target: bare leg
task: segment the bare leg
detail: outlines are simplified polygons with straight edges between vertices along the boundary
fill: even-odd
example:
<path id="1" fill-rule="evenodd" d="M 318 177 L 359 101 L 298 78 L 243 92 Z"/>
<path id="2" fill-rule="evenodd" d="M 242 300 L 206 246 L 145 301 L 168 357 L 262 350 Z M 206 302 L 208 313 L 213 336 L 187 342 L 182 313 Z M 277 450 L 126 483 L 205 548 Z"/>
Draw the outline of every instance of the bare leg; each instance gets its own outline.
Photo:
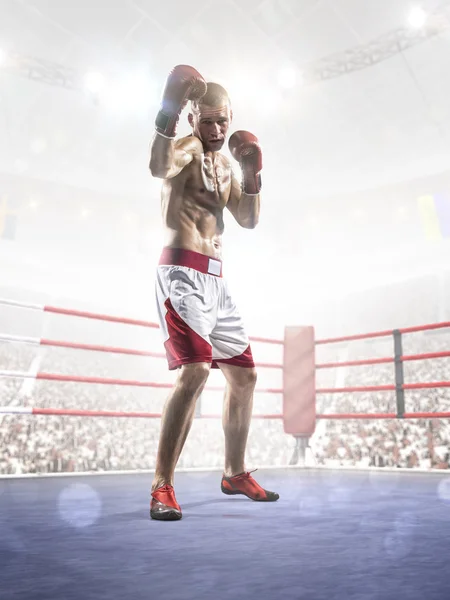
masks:
<path id="1" fill-rule="evenodd" d="M 207 380 L 211 364 L 205 363 L 194 363 L 189 365 L 184 365 L 181 369 L 176 383 L 164 407 L 154 480 L 152 484 L 152 491 L 166 484 L 173 485 L 175 468 L 192 424 L 195 411 L 196 402 Z"/>
<path id="2" fill-rule="evenodd" d="M 224 475 L 230 477 L 245 471 L 245 453 L 253 406 L 253 394 L 256 382 L 256 369 L 240 367 L 219 363 L 220 368 L 224 374 L 227 381 L 227 386 L 225 394 L 222 420 L 225 437 L 225 464 Z"/>

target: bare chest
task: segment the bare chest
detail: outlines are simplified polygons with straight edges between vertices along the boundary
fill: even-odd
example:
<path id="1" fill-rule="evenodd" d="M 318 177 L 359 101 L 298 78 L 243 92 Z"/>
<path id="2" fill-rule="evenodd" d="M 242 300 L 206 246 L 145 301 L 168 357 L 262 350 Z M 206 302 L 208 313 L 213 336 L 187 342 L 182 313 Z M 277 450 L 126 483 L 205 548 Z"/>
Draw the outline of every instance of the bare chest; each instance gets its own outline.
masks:
<path id="1" fill-rule="evenodd" d="M 232 172 L 229 163 L 222 157 L 214 157 L 202 154 L 199 158 L 200 176 L 199 183 L 205 191 L 223 198 L 228 194 L 230 189 Z"/>

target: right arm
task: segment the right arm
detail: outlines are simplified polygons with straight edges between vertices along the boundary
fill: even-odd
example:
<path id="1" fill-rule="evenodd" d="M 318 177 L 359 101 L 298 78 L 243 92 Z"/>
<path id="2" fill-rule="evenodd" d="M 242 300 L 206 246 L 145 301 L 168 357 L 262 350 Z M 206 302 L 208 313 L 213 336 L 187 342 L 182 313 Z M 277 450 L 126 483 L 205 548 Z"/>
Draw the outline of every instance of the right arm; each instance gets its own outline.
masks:
<path id="1" fill-rule="evenodd" d="M 241 130 L 233 134 L 229 141 L 229 148 L 232 155 L 240 164 L 242 172 L 242 181 L 241 186 L 233 175 L 232 180 L 231 189 L 227 207 L 241 226 L 245 228 L 252 229 L 257 225 L 259 219 L 260 205 L 261 176 L 262 164 L 262 152 L 257 138 L 249 132 Z"/>
<path id="2" fill-rule="evenodd" d="M 192 136 L 175 140 L 163 137 L 156 133 L 151 146 L 151 154 L 149 168 L 153 177 L 168 179 L 172 178 L 179 174 L 193 159 L 194 155 L 199 149 L 201 153 L 201 144 L 199 140 Z"/>
<path id="3" fill-rule="evenodd" d="M 163 93 L 161 107 L 155 121 L 156 134 L 152 142 L 150 163 L 149 167 L 153 176 L 164 179 L 176 176 L 192 159 L 192 154 L 190 150 L 192 143 L 185 138 L 179 141 L 175 141 L 177 127 L 180 114 L 189 100 L 194 101 L 199 99 L 206 93 L 207 85 L 202 76 L 194 68 L 187 65 L 177 65 L 169 74 Z"/>

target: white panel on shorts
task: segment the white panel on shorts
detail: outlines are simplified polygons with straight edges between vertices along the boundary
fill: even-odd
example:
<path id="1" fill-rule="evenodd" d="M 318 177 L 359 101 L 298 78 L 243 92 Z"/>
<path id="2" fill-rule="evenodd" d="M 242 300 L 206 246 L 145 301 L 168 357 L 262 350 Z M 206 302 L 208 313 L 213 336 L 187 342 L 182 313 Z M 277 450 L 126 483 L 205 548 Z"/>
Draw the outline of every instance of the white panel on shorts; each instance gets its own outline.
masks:
<path id="1" fill-rule="evenodd" d="M 202 273 L 191 268 L 180 266 L 158 266 L 156 284 L 156 294 L 159 319 L 164 341 L 168 339 L 169 335 L 165 318 L 167 311 L 164 304 L 168 298 L 177 313 L 189 327 L 209 343 L 212 347 L 213 359 L 229 359 L 241 355 L 248 347 L 249 341 L 244 329 L 244 325 L 226 285 L 225 281 L 221 278 Z"/>
<path id="2" fill-rule="evenodd" d="M 208 272 L 208 273 L 213 275 L 220 276 L 221 272 L 221 262 L 211 258 L 209 259 Z"/>
<path id="3" fill-rule="evenodd" d="M 210 337 L 213 349 L 213 359 L 229 359 L 241 355 L 247 348 L 249 344 L 249 340 L 246 334 L 243 321 L 239 313 L 236 305 L 229 292 L 228 287 L 225 281 L 221 278 L 221 291 L 219 304 L 217 321 Z"/>

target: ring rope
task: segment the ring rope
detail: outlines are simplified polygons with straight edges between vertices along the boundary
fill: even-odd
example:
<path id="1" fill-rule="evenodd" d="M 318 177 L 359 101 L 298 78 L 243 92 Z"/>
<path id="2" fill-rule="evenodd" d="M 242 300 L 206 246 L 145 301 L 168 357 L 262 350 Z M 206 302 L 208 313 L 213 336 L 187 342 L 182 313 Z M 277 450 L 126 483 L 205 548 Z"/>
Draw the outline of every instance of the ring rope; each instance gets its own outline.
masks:
<path id="1" fill-rule="evenodd" d="M 139 418 L 160 419 L 163 415 L 159 413 L 137 412 L 131 412 L 104 410 L 65 409 L 34 407 L 0 406 L 0 414 L 20 414 L 43 415 L 50 415 L 55 416 L 59 415 L 70 416 L 93 417 L 120 417 Z M 265 420 L 282 419 L 284 415 L 278 414 L 256 414 L 252 415 L 252 419 L 261 419 Z M 195 418 L 204 419 L 221 419 L 223 415 L 217 414 L 204 414 Z"/>
<path id="2" fill-rule="evenodd" d="M 144 356 L 165 359 L 166 355 L 164 353 L 118 347 L 79 343 L 58 340 L 44 339 L 6 334 L 0 334 L 0 341 L 4 341 L 52 347 L 58 347 L 91 351 L 129 355 Z M 378 358 L 348 361 L 321 363 L 316 364 L 316 369 L 321 369 L 354 366 L 363 366 L 377 364 L 386 364 L 395 362 L 394 357 L 385 357 L 383 358 Z M 450 351 L 408 355 L 398 358 L 403 362 L 429 359 L 443 358 L 450 357 Z M 283 365 L 278 363 L 273 363 L 259 362 L 254 365 L 261 368 L 283 369 Z"/>
<path id="3" fill-rule="evenodd" d="M 338 367 L 357 366 L 363 366 L 377 364 L 395 363 L 395 357 L 386 357 L 384 358 L 378 358 L 358 360 L 351 361 L 333 362 L 316 364 L 316 369 L 334 368 Z M 399 357 L 399 360 L 403 362 L 450 357 L 450 351 L 443 351 L 441 352 L 426 353 L 422 354 L 406 355 Z"/>
<path id="4" fill-rule="evenodd" d="M 129 348 L 115 347 L 91 344 L 77 343 L 59 340 L 44 339 L 6 334 L 0 334 L 0 341 L 4 341 L 52 347 L 58 347 L 91 351 L 129 355 L 144 356 L 165 359 L 166 355 L 164 353 L 133 349 Z M 355 366 L 365 366 L 369 365 L 395 363 L 395 357 L 385 357 L 383 358 L 378 358 L 348 361 L 321 363 L 316 364 L 316 369 L 320 369 Z M 443 352 L 426 353 L 422 354 L 406 355 L 399 358 L 402 362 L 450 357 L 450 351 L 441 351 Z M 273 363 L 259 362 L 254 365 L 261 368 L 283 369 L 283 365 L 278 363 Z"/>
<path id="5" fill-rule="evenodd" d="M 0 305 L 6 305 L 43 311 L 58 314 L 126 324 L 158 329 L 159 323 L 144 320 L 140 320 L 103 314 L 64 308 L 48 305 L 29 303 L 2 298 L 0 298 Z M 316 345 L 330 344 L 348 341 L 352 341 L 391 336 L 394 332 L 393 328 L 388 330 L 352 335 L 321 339 L 315 341 Z M 450 321 L 418 326 L 408 327 L 398 329 L 399 333 L 405 334 L 446 328 L 450 328 Z M 284 340 L 262 337 L 255 337 L 250 337 L 250 341 L 272 344 L 284 345 Z"/>
<path id="6" fill-rule="evenodd" d="M 44 339 L 30 337 L 5 334 L 0 334 L 0 341 L 5 341 L 19 343 L 25 343 L 33 345 L 38 345 L 52 347 L 59 347 L 73 349 L 111 353 L 129 355 L 144 356 L 165 359 L 166 355 L 163 353 L 127 348 L 98 345 L 71 342 L 58 340 Z M 254 365 L 262 368 L 283 369 L 283 365 L 278 363 L 271 363 L 259 362 Z"/>
<path id="7" fill-rule="evenodd" d="M 399 419 L 398 415 L 394 413 L 338 413 L 336 414 L 318 414 L 316 415 L 318 419 L 343 420 L 376 420 Z M 412 413 L 404 413 L 402 419 L 433 419 L 450 418 L 450 412 L 438 412 L 434 413 L 424 412 L 414 412 Z"/>
<path id="8" fill-rule="evenodd" d="M 114 385 L 171 389 L 174 384 L 169 382 L 165 383 L 161 383 L 150 381 L 126 380 L 113 378 L 93 377 L 72 375 L 58 374 L 42 372 L 34 373 L 19 371 L 0 370 L 0 378 L 24 378 L 51 381 L 72 382 L 94 384 Z M 282 394 L 284 390 L 277 388 L 257 388 L 254 393 Z M 217 386 L 208 386 L 204 388 L 207 391 L 216 391 L 223 392 L 225 387 Z"/>
<path id="9" fill-rule="evenodd" d="M 131 412 L 103 410 L 67 409 L 35 407 L 11 406 L 0 406 L 0 413 L 5 415 L 22 414 L 56 416 L 102 417 L 118 417 L 158 419 L 162 417 L 161 413 Z M 328 420 L 378 420 L 399 419 L 397 413 L 331 413 L 329 414 L 317 414 L 317 419 Z M 410 413 L 404 413 L 403 419 L 435 419 L 450 418 L 450 412 L 414 412 Z M 274 420 L 284 419 L 282 414 L 277 413 L 275 414 L 253 414 L 251 419 Z M 223 415 L 217 414 L 206 414 L 195 417 L 198 419 L 221 419 Z"/>
<path id="10" fill-rule="evenodd" d="M 151 381 L 127 380 L 113 378 L 91 377 L 50 373 L 42 372 L 34 373 L 19 371 L 0 370 L 0 378 L 24 378 L 40 380 L 101 384 L 171 389 L 174 383 L 160 383 Z M 393 391 L 397 389 L 395 384 L 388 384 L 384 385 L 362 386 L 356 386 L 333 388 L 317 388 L 315 393 L 322 394 L 332 394 L 350 392 Z M 439 382 L 428 382 L 406 383 L 400 387 L 404 390 L 442 388 L 450 387 L 450 381 L 443 381 Z M 284 389 L 276 388 L 257 388 L 254 393 L 282 394 Z M 217 386 L 206 386 L 205 391 L 223 391 L 223 387 Z"/>
<path id="11" fill-rule="evenodd" d="M 38 310 L 45 312 L 64 315 L 118 323 L 129 325 L 134 325 L 149 328 L 159 329 L 159 323 L 148 321 L 91 312 L 64 308 L 48 305 L 42 305 L 0 298 L 0 305 L 6 305 L 29 309 Z M 254 336 L 249 338 L 251 341 L 270 344 L 284 345 L 284 340 L 262 337 L 256 337 Z"/>
<path id="12" fill-rule="evenodd" d="M 329 344 L 350 341 L 354 341 L 375 338 L 391 336 L 394 334 L 394 330 L 390 329 L 388 330 L 351 335 L 349 336 L 343 336 L 316 340 L 316 345 Z M 398 329 L 397 331 L 402 334 L 407 334 L 446 328 L 450 328 L 450 321 L 446 322 L 443 322 L 403 328 Z"/>
<path id="13" fill-rule="evenodd" d="M 320 388 L 316 389 L 316 393 L 323 394 L 327 394 L 351 392 L 388 391 L 396 391 L 397 388 L 395 384 L 387 384 L 385 385 L 360 386 L 333 388 Z M 405 390 L 443 388 L 450 387 L 450 381 L 442 381 L 440 382 L 429 382 L 405 383 L 399 388 Z"/>

